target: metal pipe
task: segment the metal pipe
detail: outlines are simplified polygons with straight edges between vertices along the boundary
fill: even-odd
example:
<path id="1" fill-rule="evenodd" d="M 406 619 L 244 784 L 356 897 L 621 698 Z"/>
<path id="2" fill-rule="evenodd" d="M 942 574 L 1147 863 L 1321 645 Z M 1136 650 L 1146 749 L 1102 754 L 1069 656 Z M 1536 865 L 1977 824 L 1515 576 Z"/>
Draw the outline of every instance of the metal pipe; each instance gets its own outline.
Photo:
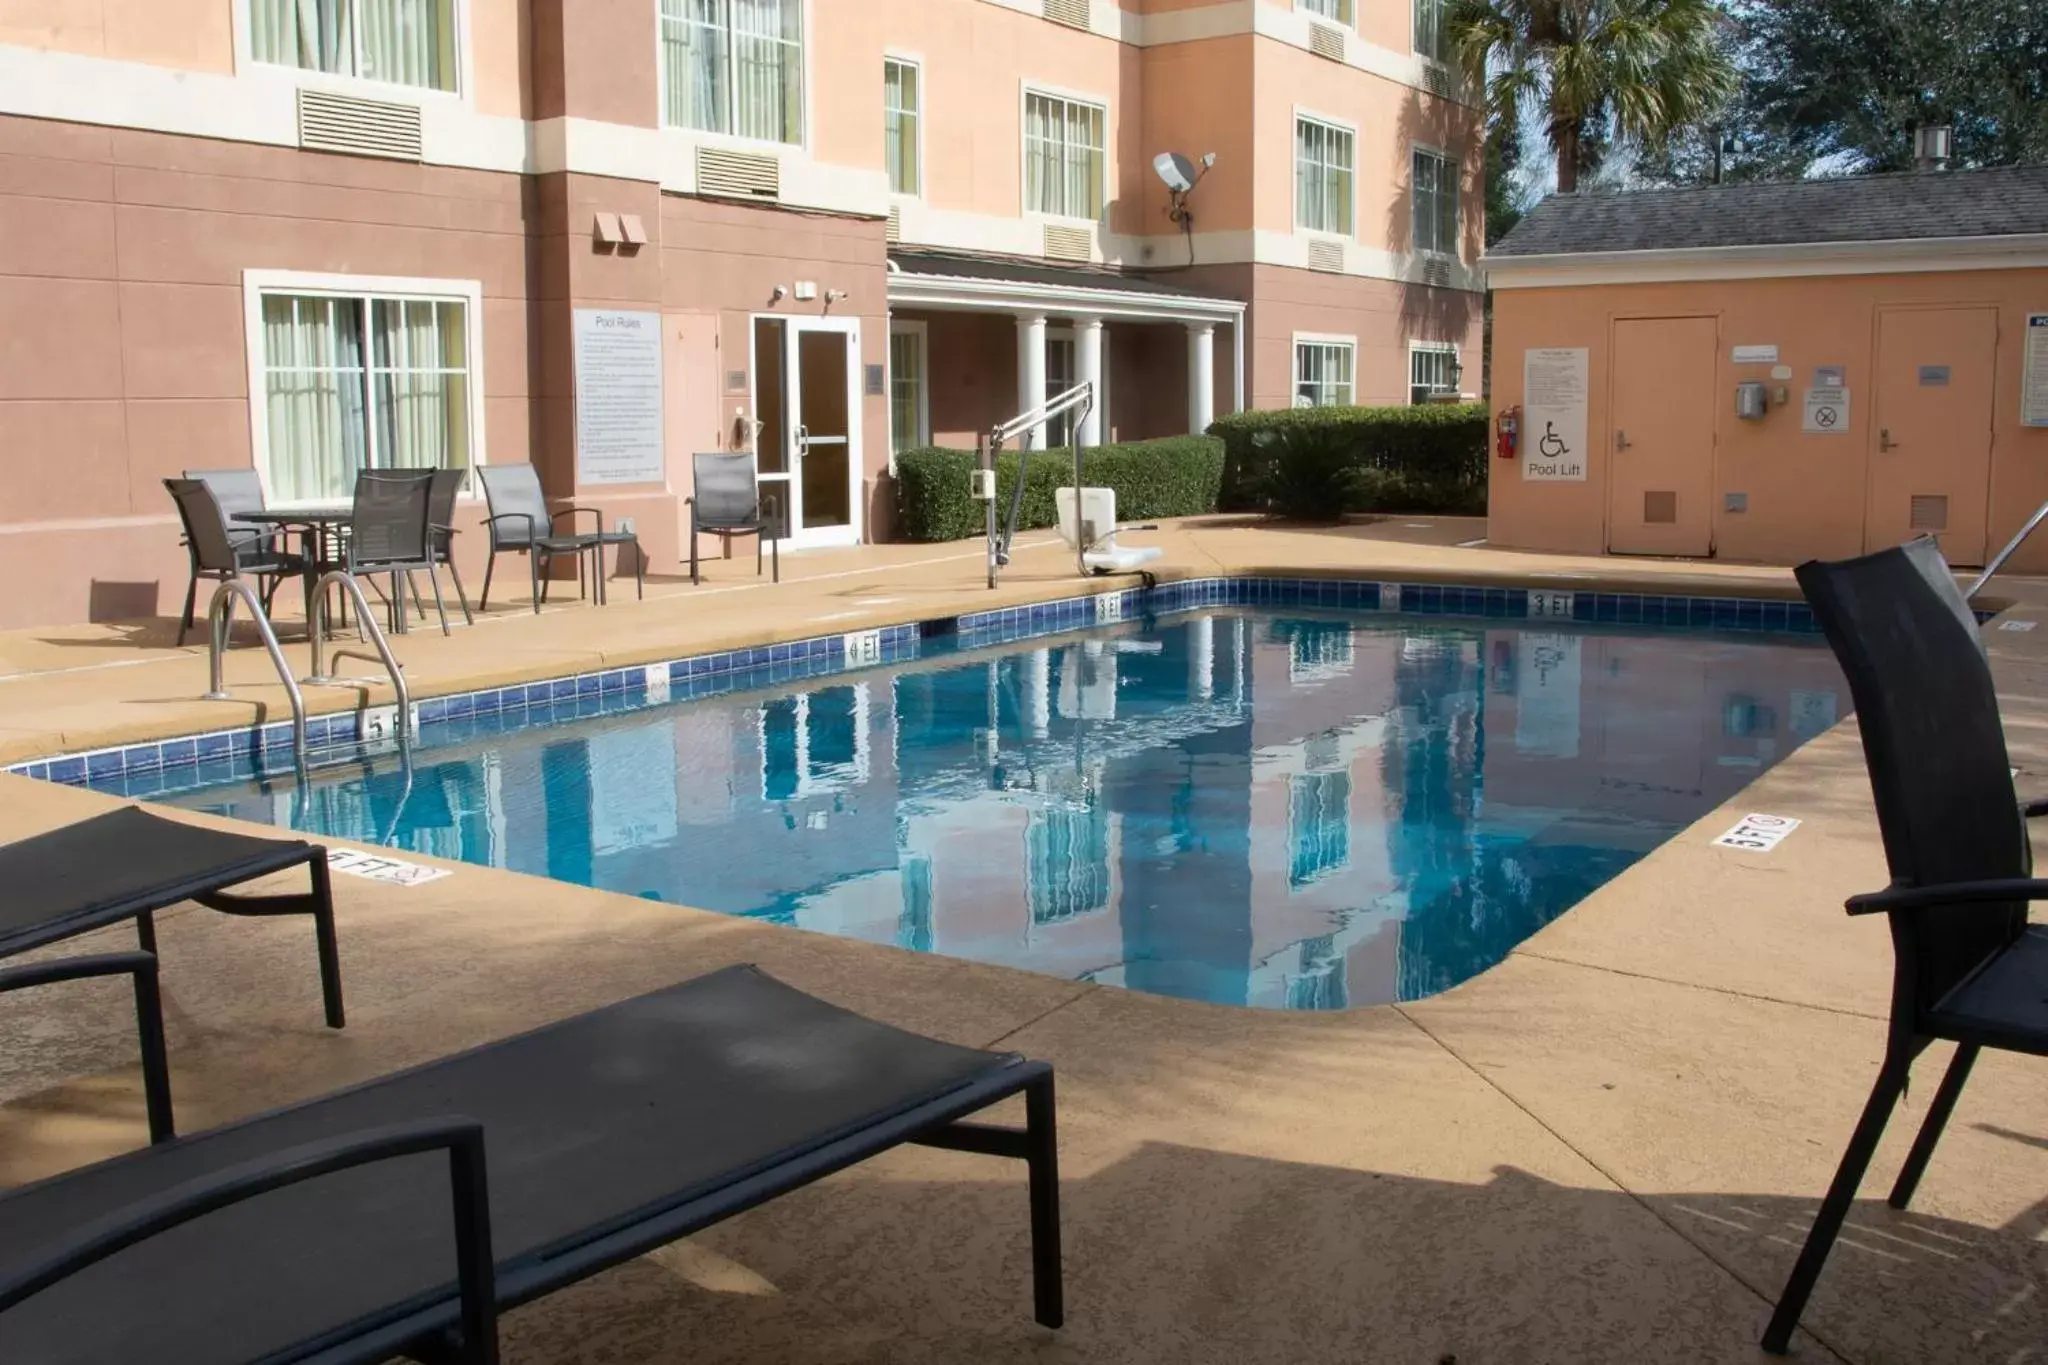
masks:
<path id="1" fill-rule="evenodd" d="M 1044 404 L 995 427 L 986 436 L 987 468 L 993 470 L 1004 441 L 1028 434 L 1055 417 L 1075 412 L 1072 430 L 1076 480 L 1077 514 L 1081 471 L 1081 450 L 1077 431 L 1095 406 L 1095 384 L 1086 381 L 1050 399 Z M 990 510 L 990 542 L 991 546 L 989 587 L 995 587 L 997 567 L 1007 565 L 1020 516 L 1028 464 L 1029 446 L 1020 447 L 1019 466 L 1006 525 L 999 534 L 994 524 L 993 501 Z M 1077 567 L 1086 575 L 1084 548 L 1077 546 Z"/>
<path id="2" fill-rule="evenodd" d="M 2021 546 L 2048 518 L 2048 502 L 2044 502 L 2019 531 L 1992 559 L 1967 589 L 1965 595 L 1966 601 L 1973 599 L 1976 595 L 2004 565 Z"/>
<path id="3" fill-rule="evenodd" d="M 359 629 L 366 629 L 368 639 L 388 672 L 397 700 L 396 732 L 402 741 L 410 736 L 412 725 L 412 710 L 408 684 L 381 627 L 371 612 L 358 580 L 345 570 L 329 570 L 319 579 L 312 597 L 314 604 L 309 625 L 312 672 L 306 680 L 309 684 L 330 686 L 345 685 L 341 680 L 326 673 L 326 594 L 330 585 L 339 587 L 355 604 Z M 340 651 L 334 658 L 345 657 Z"/>
<path id="4" fill-rule="evenodd" d="M 306 746 L 306 715 L 303 696 L 257 595 L 245 582 L 235 577 L 223 580 L 211 599 L 208 611 L 210 634 L 210 689 L 204 700 L 229 700 L 233 695 L 225 686 L 223 660 L 232 619 L 234 601 L 238 598 L 248 603 L 261 638 L 289 698 L 292 712 L 296 762 L 303 765 Z"/>

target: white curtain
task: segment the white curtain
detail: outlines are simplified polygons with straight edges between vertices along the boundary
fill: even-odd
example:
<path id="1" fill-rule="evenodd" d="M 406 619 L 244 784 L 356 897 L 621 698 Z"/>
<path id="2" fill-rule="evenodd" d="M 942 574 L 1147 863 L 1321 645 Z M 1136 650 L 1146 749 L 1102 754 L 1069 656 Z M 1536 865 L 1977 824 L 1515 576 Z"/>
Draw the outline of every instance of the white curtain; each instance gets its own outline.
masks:
<path id="1" fill-rule="evenodd" d="M 445 90 L 454 89 L 454 29 L 451 0 L 355 0 L 361 29 L 362 75 L 374 79 L 418 87 Z"/>
<path id="2" fill-rule="evenodd" d="M 1104 157 L 1104 113 L 1100 108 L 1033 93 L 1026 100 L 1026 207 L 1029 211 L 1091 219 L 1099 216 Z"/>
<path id="3" fill-rule="evenodd" d="M 732 18 L 732 49 L 735 131 L 742 136 L 785 142 L 800 141 L 802 125 L 802 0 L 729 0 Z"/>
<path id="4" fill-rule="evenodd" d="M 919 69 L 912 64 L 890 61 L 885 63 L 885 159 L 893 193 L 919 194 L 921 181 L 918 128 L 920 104 Z"/>
<path id="5" fill-rule="evenodd" d="M 266 367 L 266 406 L 271 499 L 284 503 L 341 499 L 351 495 L 356 472 L 366 466 L 365 376 L 361 346 L 361 303 L 355 300 L 267 295 L 262 305 Z"/>
<path id="6" fill-rule="evenodd" d="M 353 67 L 353 36 L 350 29 L 350 0 L 251 0 L 252 50 L 256 60 L 333 73 L 349 74 Z"/>
<path id="7" fill-rule="evenodd" d="M 418 300 L 378 300 L 373 304 L 372 333 L 378 439 L 377 463 L 381 468 L 453 468 L 466 463 L 468 402 L 463 308 L 461 304 Z"/>
<path id="8" fill-rule="evenodd" d="M 662 0 L 661 23 L 667 99 L 666 122 L 671 125 L 712 132 L 728 132 L 729 100 L 727 82 L 729 21 L 728 0 Z"/>

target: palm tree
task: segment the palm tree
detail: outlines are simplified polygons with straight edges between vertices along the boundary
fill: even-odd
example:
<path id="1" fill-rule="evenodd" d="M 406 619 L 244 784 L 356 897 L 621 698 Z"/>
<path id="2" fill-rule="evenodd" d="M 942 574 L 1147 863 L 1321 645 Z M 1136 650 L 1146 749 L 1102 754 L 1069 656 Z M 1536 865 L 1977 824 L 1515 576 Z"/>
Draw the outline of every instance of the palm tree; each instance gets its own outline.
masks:
<path id="1" fill-rule="evenodd" d="M 1610 136 L 1652 148 L 1714 112 L 1736 89 L 1735 72 L 1720 40 L 1724 14 L 1714 0 L 1458 0 L 1449 23 L 1455 58 L 1470 80 L 1486 89 L 1493 116 L 1512 132 L 1525 114 L 1542 118 L 1555 157 L 1559 191 L 1574 192 L 1581 169 L 1594 165 Z"/>

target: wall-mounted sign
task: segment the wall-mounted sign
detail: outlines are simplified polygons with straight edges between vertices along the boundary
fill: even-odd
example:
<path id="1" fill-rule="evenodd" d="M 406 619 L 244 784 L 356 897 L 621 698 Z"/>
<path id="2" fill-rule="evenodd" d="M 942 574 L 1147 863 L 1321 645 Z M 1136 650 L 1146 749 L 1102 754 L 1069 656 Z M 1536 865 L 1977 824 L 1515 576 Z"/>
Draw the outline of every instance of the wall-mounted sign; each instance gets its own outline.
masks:
<path id="1" fill-rule="evenodd" d="M 1776 364 L 1779 360 L 1779 348 L 1776 344 L 1735 346 L 1732 350 L 1732 363 L 1737 365 Z"/>
<path id="2" fill-rule="evenodd" d="M 1588 419 L 1589 351 L 1584 348 L 1542 348 L 1526 350 L 1522 428 L 1523 476 L 1526 481 L 1585 481 Z"/>
<path id="3" fill-rule="evenodd" d="M 1816 387 L 1806 391 L 1805 397 L 1803 430 L 1808 434 L 1839 435 L 1848 434 L 1851 426 L 1851 396 L 1848 388 L 1826 388 Z"/>
<path id="4" fill-rule="evenodd" d="M 1951 367 L 1946 365 L 1923 365 L 1918 368 L 1918 382 L 1921 387 L 1948 387 L 1951 381 Z"/>
<path id="5" fill-rule="evenodd" d="M 663 432 L 663 372 L 660 316 L 656 313 L 577 309 L 573 316 L 576 398 L 576 463 L 578 484 L 662 483 L 665 479 Z"/>
<path id="6" fill-rule="evenodd" d="M 1817 389 L 1836 389 L 1846 387 L 1846 366 L 1817 366 L 1814 371 L 1813 387 Z"/>
<path id="7" fill-rule="evenodd" d="M 2022 390 L 2022 424 L 2031 427 L 2048 427 L 2048 313 L 2028 315 Z"/>

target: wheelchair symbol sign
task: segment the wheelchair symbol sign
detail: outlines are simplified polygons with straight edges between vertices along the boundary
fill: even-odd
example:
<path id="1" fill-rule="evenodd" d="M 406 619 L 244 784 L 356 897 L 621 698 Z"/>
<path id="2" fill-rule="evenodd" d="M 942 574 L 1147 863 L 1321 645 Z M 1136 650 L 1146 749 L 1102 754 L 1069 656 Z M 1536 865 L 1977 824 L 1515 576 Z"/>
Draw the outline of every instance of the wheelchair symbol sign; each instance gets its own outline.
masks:
<path id="1" fill-rule="evenodd" d="M 1556 433 L 1554 422 L 1546 422 L 1544 434 L 1539 443 L 1539 451 L 1544 458 L 1555 460 L 1568 456 L 1571 452 L 1565 441 Z"/>

